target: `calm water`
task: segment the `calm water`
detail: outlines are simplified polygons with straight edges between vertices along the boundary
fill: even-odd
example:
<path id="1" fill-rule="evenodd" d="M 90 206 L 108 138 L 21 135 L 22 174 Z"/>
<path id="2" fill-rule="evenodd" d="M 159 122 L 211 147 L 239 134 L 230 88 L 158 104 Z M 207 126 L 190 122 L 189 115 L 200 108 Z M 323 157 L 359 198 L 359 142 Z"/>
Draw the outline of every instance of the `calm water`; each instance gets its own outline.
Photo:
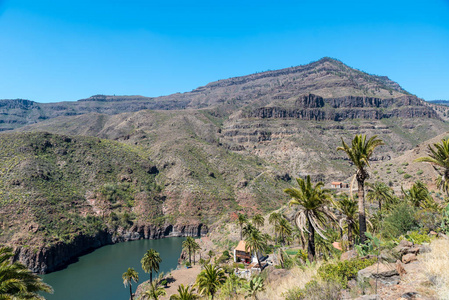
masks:
<path id="1" fill-rule="evenodd" d="M 141 240 L 115 244 L 102 247 L 87 255 L 80 257 L 78 262 L 71 264 L 65 269 L 42 276 L 44 281 L 52 286 L 54 290 L 54 295 L 42 294 L 49 300 L 129 300 L 129 286 L 125 289 L 121 276 L 129 267 L 133 267 L 139 274 L 139 284 L 149 279 L 149 275 L 142 270 L 140 261 L 146 251 L 152 248 L 159 252 L 162 259 L 160 266 L 160 271 L 168 272 L 172 269 L 176 268 L 178 259 L 180 255 L 184 238 L 174 238 L 176 237 L 156 240 Z M 133 290 L 134 292 L 138 284 L 133 283 Z"/>

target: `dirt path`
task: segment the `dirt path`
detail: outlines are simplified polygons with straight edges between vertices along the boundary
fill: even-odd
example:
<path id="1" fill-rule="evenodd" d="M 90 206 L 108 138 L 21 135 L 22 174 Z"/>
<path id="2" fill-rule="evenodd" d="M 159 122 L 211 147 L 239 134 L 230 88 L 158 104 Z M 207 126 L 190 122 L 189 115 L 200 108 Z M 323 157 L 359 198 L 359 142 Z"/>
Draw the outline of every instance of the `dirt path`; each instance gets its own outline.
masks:
<path id="1" fill-rule="evenodd" d="M 193 285 L 195 281 L 197 276 L 200 272 L 202 268 L 198 265 L 196 265 L 191 268 L 187 269 L 186 267 L 182 267 L 182 269 L 172 271 L 171 274 L 173 278 L 173 281 L 170 280 L 169 285 L 168 283 L 168 288 L 166 288 L 167 295 L 163 297 L 159 298 L 164 300 L 170 298 L 170 296 L 177 293 L 178 286 L 182 284 L 185 286 L 189 285 Z"/>

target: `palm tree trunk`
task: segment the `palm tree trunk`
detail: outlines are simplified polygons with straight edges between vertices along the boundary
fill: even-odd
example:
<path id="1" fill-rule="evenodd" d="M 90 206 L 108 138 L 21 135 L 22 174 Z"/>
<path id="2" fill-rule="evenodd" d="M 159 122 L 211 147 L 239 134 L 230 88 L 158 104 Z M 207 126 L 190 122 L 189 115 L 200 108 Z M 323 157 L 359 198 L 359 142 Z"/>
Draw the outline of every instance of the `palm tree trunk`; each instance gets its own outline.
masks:
<path id="1" fill-rule="evenodd" d="M 130 285 L 130 299 L 133 300 L 133 296 L 131 282 Z"/>
<path id="2" fill-rule="evenodd" d="M 241 224 L 240 227 L 240 240 L 244 239 L 243 238 L 242 233 L 243 228 L 243 224 Z"/>
<path id="3" fill-rule="evenodd" d="M 308 219 L 308 228 L 309 232 L 308 237 L 308 258 L 310 262 L 313 262 L 315 255 L 316 255 L 315 250 L 315 244 L 314 237 L 315 231 L 311 223 L 310 219 Z"/>
<path id="4" fill-rule="evenodd" d="M 189 263 L 191 266 L 191 251 L 190 247 L 188 248 L 189 254 Z"/>
<path id="5" fill-rule="evenodd" d="M 352 231 L 353 231 L 352 226 L 352 221 L 351 221 L 349 222 L 348 223 L 348 245 L 350 249 L 353 244 L 353 240 Z"/>
<path id="6" fill-rule="evenodd" d="M 358 201 L 359 221 L 359 232 L 360 242 L 361 244 L 365 243 L 366 239 L 365 233 L 366 231 L 366 222 L 365 209 L 364 188 L 364 180 L 358 180 L 360 179 L 357 180 L 358 184 Z"/>
<path id="7" fill-rule="evenodd" d="M 152 283 L 153 282 L 152 277 L 152 270 L 150 273 L 150 283 Z"/>
<path id="8" fill-rule="evenodd" d="M 193 252 L 194 266 L 196 263 L 196 251 L 193 251 Z"/>

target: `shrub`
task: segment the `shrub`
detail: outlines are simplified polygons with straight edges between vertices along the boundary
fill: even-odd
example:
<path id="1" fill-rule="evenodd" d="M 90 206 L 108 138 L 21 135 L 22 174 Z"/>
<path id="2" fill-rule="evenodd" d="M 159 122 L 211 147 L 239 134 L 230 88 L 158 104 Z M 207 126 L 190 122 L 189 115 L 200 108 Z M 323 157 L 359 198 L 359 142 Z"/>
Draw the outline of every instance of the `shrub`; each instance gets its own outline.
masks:
<path id="1" fill-rule="evenodd" d="M 383 224 L 382 236 L 390 238 L 396 238 L 407 233 L 408 231 L 417 229 L 418 223 L 415 217 L 415 208 L 407 203 L 403 202 L 393 207 L 391 212 L 387 216 L 384 221 Z"/>
<path id="2" fill-rule="evenodd" d="M 348 279 L 349 280 L 356 277 L 357 272 L 365 268 L 374 264 L 378 260 L 375 258 L 370 259 L 355 259 L 344 261 L 340 261 L 335 263 L 331 263 L 325 264 L 319 267 L 318 272 L 319 275 L 323 280 L 331 282 L 336 282 L 342 286 L 343 288 L 347 288 Z"/>
<path id="3" fill-rule="evenodd" d="M 404 174 L 403 178 L 406 179 L 408 179 L 412 177 L 410 174 L 406 173 L 407 174 Z"/>
<path id="4" fill-rule="evenodd" d="M 413 231 L 411 232 L 410 232 L 404 236 L 405 239 L 414 243 L 415 244 L 430 243 L 431 241 L 430 237 L 426 234 L 422 234 L 418 232 L 420 231 Z"/>
<path id="5" fill-rule="evenodd" d="M 418 170 L 416 174 L 418 175 L 422 175 L 423 174 L 423 170 Z"/>
<path id="6" fill-rule="evenodd" d="M 298 287 L 290 289 L 283 294 L 286 300 L 329 300 L 340 299 L 340 296 L 342 288 L 337 282 L 330 281 L 326 281 L 320 282 L 316 280 L 312 280 L 307 283 L 303 289 L 301 289 Z"/>

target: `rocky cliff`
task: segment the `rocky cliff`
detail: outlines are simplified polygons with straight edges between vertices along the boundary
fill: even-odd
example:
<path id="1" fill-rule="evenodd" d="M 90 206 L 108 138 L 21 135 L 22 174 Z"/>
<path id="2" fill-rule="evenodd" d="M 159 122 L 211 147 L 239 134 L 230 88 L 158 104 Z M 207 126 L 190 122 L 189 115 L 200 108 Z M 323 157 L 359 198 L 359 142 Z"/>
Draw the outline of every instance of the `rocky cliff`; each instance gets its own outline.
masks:
<path id="1" fill-rule="evenodd" d="M 316 95 L 310 94 L 298 98 L 294 103 L 294 107 L 286 106 L 277 106 L 278 102 L 246 112 L 241 113 L 243 118 L 290 118 L 303 120 L 326 121 L 324 120 L 339 121 L 350 119 L 359 119 L 378 120 L 386 118 L 429 118 L 440 119 L 436 111 L 428 106 L 424 105 L 423 101 L 414 96 L 405 96 L 394 98 L 383 99 L 370 97 L 362 97 L 350 96 L 324 99 Z"/>
<path id="2" fill-rule="evenodd" d="M 15 259 L 20 261 L 25 264 L 28 268 L 34 272 L 42 274 L 51 272 L 62 268 L 74 261 L 78 257 L 100 247 L 105 245 L 141 239 L 156 239 L 172 237 L 192 236 L 195 237 L 204 236 L 208 231 L 208 227 L 202 224 L 178 225 L 167 225 L 160 227 L 149 224 L 143 225 L 136 225 L 128 230 L 122 230 L 115 232 L 103 230 L 92 236 L 80 234 L 73 239 L 70 243 L 58 242 L 48 247 L 33 248 L 20 246 L 15 249 Z"/>

